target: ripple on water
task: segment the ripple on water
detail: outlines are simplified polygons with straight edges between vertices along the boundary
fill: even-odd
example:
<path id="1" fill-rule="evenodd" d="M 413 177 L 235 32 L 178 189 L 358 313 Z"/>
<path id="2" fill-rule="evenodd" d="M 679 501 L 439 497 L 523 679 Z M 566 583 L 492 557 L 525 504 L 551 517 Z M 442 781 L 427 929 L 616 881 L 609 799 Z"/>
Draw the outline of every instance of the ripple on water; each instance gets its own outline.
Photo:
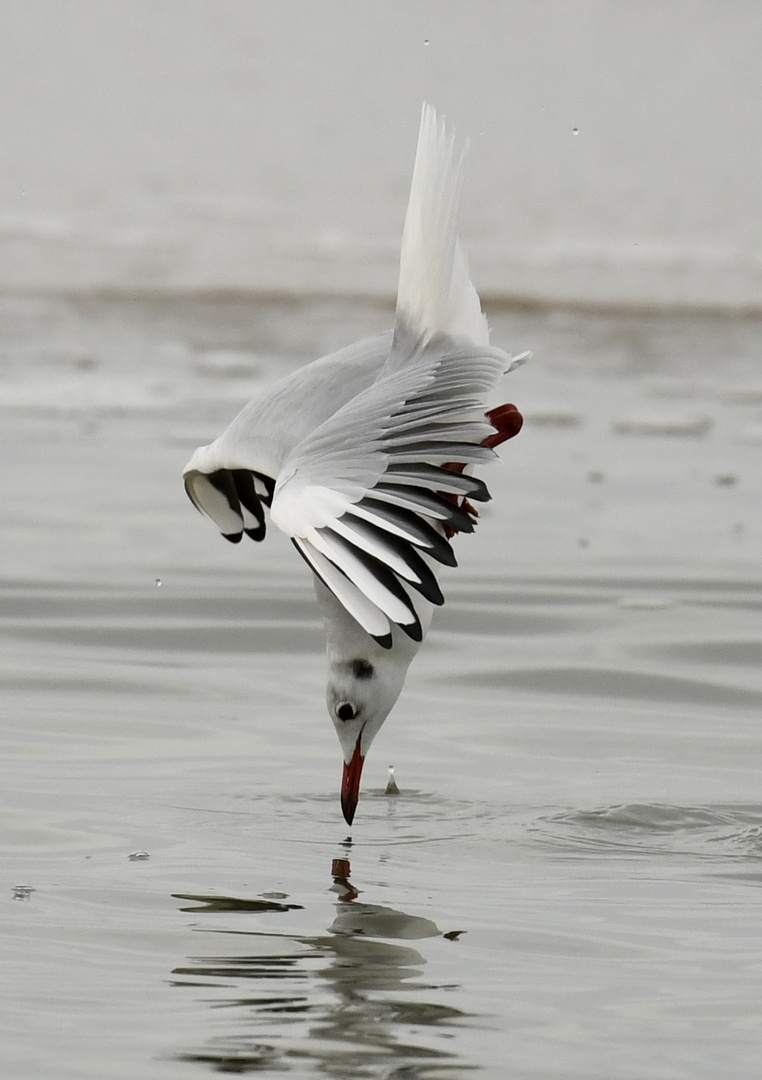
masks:
<path id="1" fill-rule="evenodd" d="M 659 657 L 686 663 L 762 668 L 762 640 L 715 640 L 717 641 L 663 643 L 658 646 L 641 648 L 636 651 L 641 655 Z"/>
<path id="2" fill-rule="evenodd" d="M 18 640 L 84 650 L 88 658 L 95 651 L 157 655 L 172 653 L 260 654 L 317 652 L 322 648 L 321 625 L 309 591 L 302 598 L 285 585 L 282 594 L 277 590 L 260 592 L 254 597 L 244 588 L 234 595 L 223 592 L 198 595 L 167 595 L 167 589 L 135 592 L 117 588 L 104 592 L 81 589 L 73 595 L 58 592 L 43 594 L 0 584 L 0 620 L 6 632 Z"/>
<path id="3" fill-rule="evenodd" d="M 509 668 L 503 667 L 464 672 L 452 677 L 458 683 L 494 689 L 527 691 L 548 694 L 643 701 L 656 701 L 673 704 L 733 707 L 756 709 L 762 708 L 762 692 L 693 678 L 611 668 L 581 667 L 566 667 Z"/>
<path id="4" fill-rule="evenodd" d="M 557 614 L 542 614 L 517 610 L 508 604 L 504 607 L 492 606 L 486 610 L 480 603 L 448 602 L 437 627 L 444 632 L 471 635 L 475 634 L 512 637 L 530 637 L 571 633 L 590 622 L 589 612 L 579 619 Z"/>
<path id="5" fill-rule="evenodd" d="M 762 857 L 762 805 L 735 805 L 686 807 L 655 803 L 630 803 L 589 810 L 569 810 L 539 818 L 529 829 L 543 841 L 571 853 L 596 851 L 638 856 L 690 855 L 705 859 L 746 859 Z"/>
<path id="6" fill-rule="evenodd" d="M 281 622 L 270 620 L 251 620 L 245 624 L 208 623 L 188 624 L 165 623 L 148 626 L 137 624 L 133 626 L 83 625 L 33 626 L 15 629 L 16 635 L 35 642 L 62 643 L 92 651 L 98 649 L 154 655 L 169 653 L 186 654 L 268 654 L 315 653 L 320 646 L 320 625 L 316 622 Z"/>
<path id="7" fill-rule="evenodd" d="M 362 814 L 361 832 L 357 834 L 363 847 L 384 846 L 390 843 L 397 845 L 428 845 L 470 838 L 478 833 L 484 816 L 494 816 L 494 807 L 469 801 L 442 797 L 439 793 L 422 791 L 405 786 L 395 797 L 389 797 L 382 788 L 364 788 L 358 813 Z M 276 834 L 281 836 L 287 824 L 290 837 L 297 842 L 310 843 L 331 847 L 335 845 L 334 829 L 338 807 L 338 794 L 330 793 L 309 796 L 278 795 L 268 812 L 277 824 Z M 316 837 L 300 831 L 312 814 L 320 824 Z M 306 812 L 305 803 L 311 804 L 312 809 Z M 326 835 L 325 826 L 330 830 Z"/>

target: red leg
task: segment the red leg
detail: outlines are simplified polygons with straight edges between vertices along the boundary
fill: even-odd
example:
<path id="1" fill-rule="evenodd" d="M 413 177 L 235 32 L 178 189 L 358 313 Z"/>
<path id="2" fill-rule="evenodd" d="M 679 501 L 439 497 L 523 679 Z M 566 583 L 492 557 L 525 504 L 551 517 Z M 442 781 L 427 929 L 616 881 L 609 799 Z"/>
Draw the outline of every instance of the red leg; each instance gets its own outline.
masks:
<path id="1" fill-rule="evenodd" d="M 496 430 L 495 434 L 483 439 L 483 445 L 493 448 L 518 434 L 523 424 L 523 417 L 515 405 L 508 403 L 490 410 L 486 414 L 488 420 Z"/>
<path id="2" fill-rule="evenodd" d="M 508 403 L 490 410 L 485 414 L 490 423 L 495 429 L 495 434 L 486 437 L 483 441 L 483 445 L 493 448 L 513 437 L 519 433 L 523 424 L 523 417 L 514 404 Z M 464 498 L 460 504 L 474 520 L 478 517 L 478 511 Z M 446 463 L 443 467 L 454 472 L 462 472 L 465 466 L 461 463 Z M 443 496 L 454 503 L 458 503 L 458 496 L 450 493 Z M 447 524 L 444 528 L 445 534 L 448 538 L 454 534 L 454 530 Z"/>

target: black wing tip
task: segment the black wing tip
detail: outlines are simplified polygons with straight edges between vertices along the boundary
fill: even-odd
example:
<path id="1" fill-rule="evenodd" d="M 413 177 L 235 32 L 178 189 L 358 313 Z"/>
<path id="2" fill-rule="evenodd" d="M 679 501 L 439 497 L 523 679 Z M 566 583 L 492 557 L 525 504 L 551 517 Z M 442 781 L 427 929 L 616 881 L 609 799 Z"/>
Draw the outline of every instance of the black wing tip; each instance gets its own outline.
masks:
<path id="1" fill-rule="evenodd" d="M 392 506 L 403 506 L 416 514 L 436 518 L 446 523 L 456 532 L 473 532 L 473 521 L 457 497 L 421 488 L 411 490 L 402 485 L 380 481 L 373 490 L 382 501 L 388 500 Z M 411 508 L 410 503 L 415 504 Z"/>
<path id="2" fill-rule="evenodd" d="M 438 607 L 443 605 L 445 601 L 440 587 L 435 577 L 432 573 L 429 577 L 420 582 L 406 582 L 429 602 Z"/>
<path id="3" fill-rule="evenodd" d="M 385 611 L 384 613 L 389 620 L 406 631 L 415 640 L 422 640 L 422 633 L 417 613 L 405 586 L 412 583 L 402 579 L 399 574 L 378 557 L 365 550 L 347 538 L 326 527 L 325 532 L 330 534 L 334 543 L 352 554 L 372 575 L 380 586 L 403 603 L 409 613 L 409 621 L 405 623 L 399 622 Z M 338 563 L 334 563 L 339 571 L 346 574 L 346 572 Z M 417 632 L 421 637 L 416 637 Z"/>
<path id="4" fill-rule="evenodd" d="M 440 606 L 445 602 L 436 576 L 412 544 L 368 521 L 357 519 L 355 528 L 359 527 L 362 533 L 369 534 L 392 553 L 401 558 L 415 577 L 415 579 L 402 574 L 396 568 L 393 572 L 405 587 L 410 586 L 435 606 Z M 356 549 L 362 548 L 359 538 L 351 541 L 344 537 Z M 331 528 L 332 535 L 337 535 Z"/>
<path id="5" fill-rule="evenodd" d="M 396 623 L 400 628 L 403 631 L 416 643 L 420 643 L 423 639 L 423 631 L 419 620 L 417 618 L 412 624 L 404 624 Z"/>
<path id="6" fill-rule="evenodd" d="M 446 538 L 434 528 L 420 515 L 414 512 L 374 498 L 370 495 L 362 499 L 357 505 L 373 514 L 375 523 L 384 529 L 386 522 L 408 529 L 412 536 L 408 539 L 409 543 L 444 565 L 457 566 L 454 553 Z M 347 513 L 352 513 L 351 506 Z"/>
<path id="7" fill-rule="evenodd" d="M 444 565 L 455 568 L 458 565 L 454 550 L 448 541 L 444 540 L 442 546 L 438 548 L 436 553 L 429 551 L 428 553 L 438 561 Z"/>
<path id="8" fill-rule="evenodd" d="M 369 636 L 375 640 L 377 644 L 386 650 L 391 650 L 393 645 L 393 638 L 391 633 L 384 635 L 378 635 L 370 634 Z"/>
<path id="9" fill-rule="evenodd" d="M 492 497 L 486 484 L 482 481 L 476 478 L 472 478 L 474 481 L 474 487 L 467 492 L 467 497 L 473 501 L 482 502 L 487 502 L 491 501 Z"/>
<path id="10" fill-rule="evenodd" d="M 237 544 L 241 541 L 244 531 L 252 540 L 259 541 L 264 539 L 266 531 L 266 522 L 261 500 L 255 490 L 253 473 L 246 469 L 223 469 L 203 473 L 193 470 L 184 474 L 184 485 L 187 494 L 199 511 L 204 512 L 203 503 L 197 499 L 192 481 L 193 476 L 203 476 L 207 482 L 221 494 L 226 501 L 230 510 L 241 522 L 241 528 L 231 532 L 222 532 L 223 537 L 231 543 Z M 274 484 L 269 478 L 256 474 L 263 483 Z M 266 485 L 269 493 L 271 487 Z"/>
<path id="11" fill-rule="evenodd" d="M 457 533 L 473 533 L 475 529 L 475 524 L 466 511 L 458 507 L 458 513 L 453 513 L 446 523 Z"/>
<path id="12" fill-rule="evenodd" d="M 459 490 L 457 494 L 462 495 L 479 502 L 489 502 L 492 498 L 485 482 L 477 477 L 462 471 L 465 467 L 464 463 L 436 465 L 427 462 L 407 463 L 397 463 L 393 462 L 387 465 L 385 475 L 393 482 L 401 482 L 414 486 L 420 486 L 432 492 L 438 492 L 438 482 L 446 480 L 452 481 L 455 475 Z"/>
<path id="13" fill-rule="evenodd" d="M 342 602 L 322 575 L 311 561 L 303 547 L 298 537 L 292 536 L 291 541 L 300 556 L 309 567 L 313 574 L 335 598 L 343 606 Z M 393 639 L 391 630 L 384 634 L 374 634 L 355 619 L 358 624 L 369 637 L 385 650 L 391 650 L 393 646 Z M 344 609 L 351 618 L 355 618 L 345 606 Z M 346 576 L 339 566 L 335 569 Z"/>

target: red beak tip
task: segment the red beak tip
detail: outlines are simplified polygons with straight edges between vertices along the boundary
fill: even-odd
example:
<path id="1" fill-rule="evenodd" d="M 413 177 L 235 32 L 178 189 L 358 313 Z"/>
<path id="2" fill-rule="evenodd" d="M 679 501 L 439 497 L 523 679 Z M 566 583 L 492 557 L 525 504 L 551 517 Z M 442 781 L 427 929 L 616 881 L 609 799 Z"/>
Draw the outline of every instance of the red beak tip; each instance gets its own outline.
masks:
<path id="1" fill-rule="evenodd" d="M 364 759 L 360 751 L 360 741 L 359 738 L 351 761 L 344 765 L 341 790 L 341 805 L 343 814 L 347 824 L 352 825 L 359 799 L 360 783 Z"/>

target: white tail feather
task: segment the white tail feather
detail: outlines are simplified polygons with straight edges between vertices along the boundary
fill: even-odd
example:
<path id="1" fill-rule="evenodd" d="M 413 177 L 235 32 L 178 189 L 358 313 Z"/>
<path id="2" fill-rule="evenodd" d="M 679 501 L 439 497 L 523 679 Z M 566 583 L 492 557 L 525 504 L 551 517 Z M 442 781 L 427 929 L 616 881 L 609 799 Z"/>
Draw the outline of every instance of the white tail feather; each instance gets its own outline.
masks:
<path id="1" fill-rule="evenodd" d="M 402 241 L 396 323 L 397 331 L 425 340 L 439 332 L 480 345 L 489 344 L 489 329 L 476 291 L 470 280 L 467 264 L 458 242 L 457 221 L 462 183 L 464 154 L 456 151 L 454 137 L 431 105 L 424 103 L 411 188 Z"/>

